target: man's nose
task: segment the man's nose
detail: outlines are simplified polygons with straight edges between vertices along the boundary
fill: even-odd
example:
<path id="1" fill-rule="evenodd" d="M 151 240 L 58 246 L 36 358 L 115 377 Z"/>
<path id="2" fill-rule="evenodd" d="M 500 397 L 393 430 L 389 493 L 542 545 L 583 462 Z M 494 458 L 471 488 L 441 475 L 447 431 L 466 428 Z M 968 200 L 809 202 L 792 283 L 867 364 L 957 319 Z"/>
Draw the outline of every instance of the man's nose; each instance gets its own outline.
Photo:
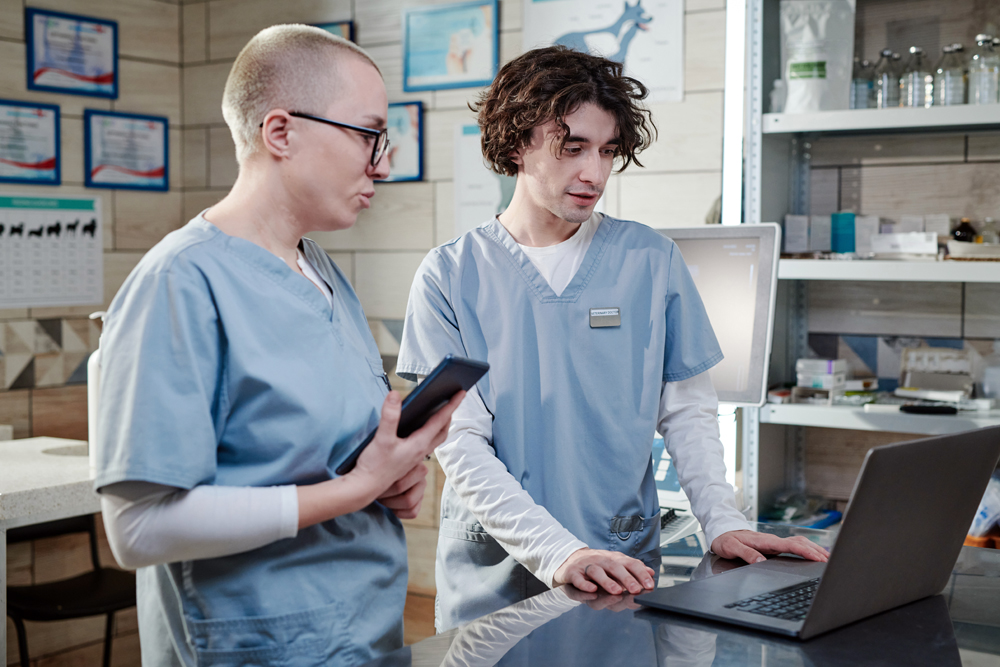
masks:
<path id="1" fill-rule="evenodd" d="M 604 167 L 599 152 L 595 151 L 587 154 L 584 159 L 582 169 L 580 176 L 581 180 L 588 183 L 600 183 L 603 178 Z"/>

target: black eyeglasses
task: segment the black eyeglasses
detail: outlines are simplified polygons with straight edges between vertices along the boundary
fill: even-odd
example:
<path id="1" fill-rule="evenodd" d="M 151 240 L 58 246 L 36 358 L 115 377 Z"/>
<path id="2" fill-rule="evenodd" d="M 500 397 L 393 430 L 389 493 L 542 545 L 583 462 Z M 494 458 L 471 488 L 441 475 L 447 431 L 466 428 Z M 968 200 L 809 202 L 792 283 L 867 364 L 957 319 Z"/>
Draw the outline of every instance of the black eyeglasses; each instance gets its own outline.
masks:
<path id="1" fill-rule="evenodd" d="M 295 111 L 288 111 L 289 115 L 356 131 L 375 138 L 372 153 L 370 160 L 370 166 L 375 167 L 387 152 L 390 144 L 387 129 L 377 130 L 336 121 L 313 115 Z M 259 126 L 263 128 L 263 123 Z"/>

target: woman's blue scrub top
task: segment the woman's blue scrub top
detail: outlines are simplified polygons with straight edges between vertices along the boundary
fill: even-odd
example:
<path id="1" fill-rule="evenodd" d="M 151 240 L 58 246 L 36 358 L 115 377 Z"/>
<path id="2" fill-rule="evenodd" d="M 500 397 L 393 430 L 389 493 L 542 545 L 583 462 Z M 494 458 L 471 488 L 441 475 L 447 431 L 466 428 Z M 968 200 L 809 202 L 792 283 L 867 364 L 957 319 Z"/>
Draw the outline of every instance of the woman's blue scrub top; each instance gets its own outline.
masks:
<path id="1" fill-rule="evenodd" d="M 317 288 L 271 253 L 246 240 L 227 236 L 200 215 L 153 248 L 132 272 L 110 306 L 103 329 L 97 488 L 125 480 L 139 480 L 189 489 L 197 485 L 262 486 L 317 483 L 335 477 L 334 470 L 377 423 L 387 386 L 379 353 L 354 290 L 327 254 L 306 238 L 299 247 L 333 290 L 333 309 Z M 407 570 L 402 524 L 378 503 L 364 509 L 299 531 L 297 536 L 237 555 L 141 568 L 138 578 L 138 603 L 143 665 L 357 665 L 401 646 Z"/>
<path id="2" fill-rule="evenodd" d="M 644 225 L 604 216 L 576 275 L 558 297 L 498 220 L 494 220 L 430 252 L 418 270 L 411 291 L 396 372 L 405 378 L 425 375 L 448 353 L 488 361 L 491 370 L 476 386 L 493 418 L 493 449 L 512 476 L 569 531 L 592 548 L 617 551 L 654 562 L 659 560 L 659 506 L 651 465 L 652 441 L 657 424 L 662 382 L 683 380 L 708 370 L 723 356 L 692 278 L 674 242 Z M 447 483 L 441 499 L 441 522 L 436 565 L 438 631 L 473 620 L 544 589 L 540 582 L 512 559 L 485 530 Z M 599 313 L 618 308 L 621 323 L 612 327 Z"/>

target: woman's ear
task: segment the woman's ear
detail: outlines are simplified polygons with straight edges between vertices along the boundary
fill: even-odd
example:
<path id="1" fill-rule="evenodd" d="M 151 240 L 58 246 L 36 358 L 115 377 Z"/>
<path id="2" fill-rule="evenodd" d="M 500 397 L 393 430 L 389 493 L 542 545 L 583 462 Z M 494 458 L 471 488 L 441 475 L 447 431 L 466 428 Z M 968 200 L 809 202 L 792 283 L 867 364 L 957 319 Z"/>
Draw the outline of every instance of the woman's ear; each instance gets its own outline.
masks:
<path id="1" fill-rule="evenodd" d="M 276 109 L 268 113 L 260 129 L 262 142 L 267 152 L 277 157 L 284 157 L 288 155 L 291 147 L 290 126 L 291 117 L 284 110 Z"/>

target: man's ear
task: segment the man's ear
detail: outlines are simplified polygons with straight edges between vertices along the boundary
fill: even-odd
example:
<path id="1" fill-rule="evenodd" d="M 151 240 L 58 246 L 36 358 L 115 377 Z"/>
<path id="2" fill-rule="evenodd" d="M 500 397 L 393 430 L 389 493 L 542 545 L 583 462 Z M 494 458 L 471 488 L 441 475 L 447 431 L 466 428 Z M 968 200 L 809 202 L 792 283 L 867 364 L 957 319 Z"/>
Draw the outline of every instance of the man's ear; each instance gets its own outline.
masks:
<path id="1" fill-rule="evenodd" d="M 291 118 L 285 111 L 276 109 L 267 114 L 260 130 L 261 137 L 265 150 L 276 157 L 283 157 L 288 155 L 290 150 L 290 124 Z"/>
<path id="2" fill-rule="evenodd" d="M 520 149 L 509 152 L 508 156 L 513 163 L 519 166 L 523 166 L 523 160 Z"/>

